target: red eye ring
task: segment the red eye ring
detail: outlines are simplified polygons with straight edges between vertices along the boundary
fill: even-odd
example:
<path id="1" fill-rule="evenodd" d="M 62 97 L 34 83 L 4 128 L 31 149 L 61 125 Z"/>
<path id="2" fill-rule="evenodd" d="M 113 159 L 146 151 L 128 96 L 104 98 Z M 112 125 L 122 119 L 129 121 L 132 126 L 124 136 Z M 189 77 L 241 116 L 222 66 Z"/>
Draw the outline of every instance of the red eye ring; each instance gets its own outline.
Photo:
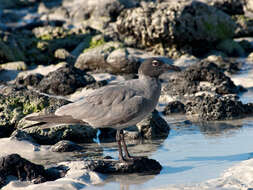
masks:
<path id="1" fill-rule="evenodd" d="M 155 67 L 160 65 L 159 61 L 155 60 L 152 61 L 152 66 L 156 66 Z"/>

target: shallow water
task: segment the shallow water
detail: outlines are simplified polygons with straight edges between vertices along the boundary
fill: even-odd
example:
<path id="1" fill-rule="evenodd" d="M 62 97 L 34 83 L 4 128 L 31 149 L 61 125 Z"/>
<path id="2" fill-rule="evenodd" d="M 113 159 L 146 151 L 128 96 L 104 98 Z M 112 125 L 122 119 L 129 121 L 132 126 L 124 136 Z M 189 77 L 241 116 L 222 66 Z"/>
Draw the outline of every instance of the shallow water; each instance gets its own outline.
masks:
<path id="1" fill-rule="evenodd" d="M 253 117 L 230 121 L 193 123 L 189 122 L 184 115 L 174 115 L 166 118 L 171 128 L 170 134 L 166 139 L 162 139 L 142 142 L 134 141 L 128 142 L 130 151 L 133 155 L 142 156 L 147 156 L 159 161 L 163 168 L 159 175 L 154 175 L 142 176 L 134 174 L 130 175 L 119 175 L 113 176 L 105 180 L 103 184 L 94 186 L 94 185 L 85 187 L 84 189 L 93 190 L 104 190 L 119 189 L 136 190 L 161 188 L 175 184 L 186 185 L 193 184 L 219 177 L 225 170 L 242 161 L 253 157 Z M 106 143 L 98 144 L 94 143 L 82 145 L 86 148 L 84 152 L 64 153 L 55 153 L 47 151 L 50 147 L 46 146 L 38 147 L 38 151 L 33 151 L 34 147 L 29 144 L 25 145 L 17 144 L 11 145 L 12 141 L 3 138 L 0 142 L 0 149 L 2 146 L 7 153 L 16 152 L 20 154 L 24 157 L 38 164 L 49 165 L 63 161 L 97 157 L 109 155 L 117 159 L 117 147 L 116 143 Z M 238 75 L 234 75 L 233 79 L 236 84 L 240 84 L 248 88 L 249 91 L 240 95 L 241 100 L 245 103 L 253 102 L 253 73 L 251 68 L 244 71 Z M 108 75 L 97 75 L 98 79 L 107 79 Z M 16 146 L 26 147 L 27 152 L 13 147 Z M 79 95 L 70 97 L 74 100 L 79 98 Z"/>
<path id="2" fill-rule="evenodd" d="M 169 136 L 164 140 L 157 140 L 149 141 L 129 147 L 130 151 L 136 155 L 145 155 L 160 162 L 163 168 L 160 174 L 155 176 L 140 176 L 136 175 L 114 176 L 108 180 L 103 185 L 86 187 L 85 189 L 126 189 L 131 190 L 152 189 L 166 187 L 171 184 L 183 184 L 188 185 L 202 182 L 211 179 L 219 177 L 226 169 L 242 161 L 253 157 L 253 117 L 229 121 L 211 122 L 193 123 L 189 122 L 185 116 L 179 115 L 164 118 L 170 123 L 171 130 Z M 248 88 L 248 92 L 241 94 L 240 98 L 243 103 L 253 102 L 253 79 L 252 64 L 249 68 L 246 64 L 247 68 L 239 74 L 232 76 L 233 81 L 238 85 L 242 85 Z M 117 158 L 117 149 L 110 150 L 111 144 L 103 144 L 100 146 L 109 146 L 104 149 L 104 155 L 112 155 Z"/>
<path id="3" fill-rule="evenodd" d="M 143 144 L 138 144 L 129 148 L 132 153 L 136 155 L 146 155 L 160 162 L 163 168 L 160 174 L 155 176 L 141 176 L 135 175 L 119 176 L 115 176 L 108 180 L 103 185 L 87 187 L 86 189 L 149 189 L 160 187 L 165 187 L 171 184 L 192 184 L 219 177 L 222 172 L 228 168 L 239 162 L 253 157 L 253 143 L 252 139 L 253 133 L 253 117 L 240 120 L 235 120 L 231 122 L 200 123 L 190 124 L 183 122 L 177 122 L 171 125 L 172 129 L 170 134 L 166 140 L 158 140 L 146 142 Z M 109 150 L 109 148 L 105 148 L 104 153 L 106 155 L 112 155 L 117 158 L 117 149 Z M 111 144 L 103 144 L 100 146 L 106 146 L 111 147 Z"/>

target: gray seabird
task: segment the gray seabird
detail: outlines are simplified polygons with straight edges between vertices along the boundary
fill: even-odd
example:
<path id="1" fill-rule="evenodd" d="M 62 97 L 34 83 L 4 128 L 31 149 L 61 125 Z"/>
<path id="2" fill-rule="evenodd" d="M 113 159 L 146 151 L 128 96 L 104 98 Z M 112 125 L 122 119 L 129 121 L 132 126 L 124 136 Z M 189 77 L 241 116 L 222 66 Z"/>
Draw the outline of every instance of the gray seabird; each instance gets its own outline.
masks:
<path id="1" fill-rule="evenodd" d="M 124 138 L 123 129 L 136 124 L 146 117 L 149 113 L 153 111 L 157 105 L 161 90 L 161 84 L 158 77 L 163 73 L 169 70 L 180 71 L 178 67 L 172 65 L 166 64 L 161 60 L 157 58 L 151 58 L 144 61 L 141 65 L 138 71 L 139 78 L 112 85 L 110 85 L 94 90 L 91 94 L 76 102 L 65 105 L 56 110 L 54 115 L 35 116 L 27 117 L 27 120 L 50 123 L 83 124 L 88 124 L 95 128 L 112 128 L 117 129 L 116 139 L 119 147 L 119 161 L 128 161 L 134 159 L 129 154 Z M 122 151 L 122 145 L 124 152 L 124 157 Z"/>

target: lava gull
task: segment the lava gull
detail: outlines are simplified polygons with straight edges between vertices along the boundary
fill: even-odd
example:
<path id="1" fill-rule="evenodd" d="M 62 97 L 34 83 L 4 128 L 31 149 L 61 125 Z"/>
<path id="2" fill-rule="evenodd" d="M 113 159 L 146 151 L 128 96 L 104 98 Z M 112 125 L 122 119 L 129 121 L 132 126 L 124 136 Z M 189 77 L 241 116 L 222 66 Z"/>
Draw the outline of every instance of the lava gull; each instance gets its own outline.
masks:
<path id="1" fill-rule="evenodd" d="M 117 130 L 116 137 L 119 150 L 119 161 L 127 161 L 132 160 L 135 158 L 130 156 L 124 138 L 123 129 L 136 124 L 145 118 L 148 114 L 154 110 L 158 102 L 161 90 L 161 85 L 159 77 L 161 74 L 170 70 L 180 71 L 180 68 L 169 64 L 164 63 L 160 58 L 150 58 L 143 61 L 138 71 L 139 78 L 122 82 L 120 83 L 109 85 L 95 90 L 90 94 L 82 99 L 73 103 L 68 104 L 61 107 L 52 115 L 31 116 L 26 118 L 28 120 L 46 123 L 67 124 L 87 124 L 95 128 L 113 128 Z M 125 154 L 123 156 L 122 146 Z"/>

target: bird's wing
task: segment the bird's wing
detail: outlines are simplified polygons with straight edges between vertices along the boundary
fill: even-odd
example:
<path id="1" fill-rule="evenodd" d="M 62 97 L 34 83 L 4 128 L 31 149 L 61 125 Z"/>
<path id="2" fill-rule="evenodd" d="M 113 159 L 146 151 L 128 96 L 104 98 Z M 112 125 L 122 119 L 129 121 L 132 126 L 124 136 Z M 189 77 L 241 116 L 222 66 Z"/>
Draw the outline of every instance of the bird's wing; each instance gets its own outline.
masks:
<path id="1" fill-rule="evenodd" d="M 68 115 L 72 116 L 75 119 L 84 121 L 95 127 L 107 127 L 113 125 L 122 125 L 135 118 L 137 114 L 141 114 L 143 106 L 145 106 L 146 100 L 139 92 L 127 86 L 121 85 L 115 86 L 108 86 L 104 88 L 96 90 L 91 94 L 82 100 L 64 106 L 58 109 L 55 114 L 59 116 Z"/>

